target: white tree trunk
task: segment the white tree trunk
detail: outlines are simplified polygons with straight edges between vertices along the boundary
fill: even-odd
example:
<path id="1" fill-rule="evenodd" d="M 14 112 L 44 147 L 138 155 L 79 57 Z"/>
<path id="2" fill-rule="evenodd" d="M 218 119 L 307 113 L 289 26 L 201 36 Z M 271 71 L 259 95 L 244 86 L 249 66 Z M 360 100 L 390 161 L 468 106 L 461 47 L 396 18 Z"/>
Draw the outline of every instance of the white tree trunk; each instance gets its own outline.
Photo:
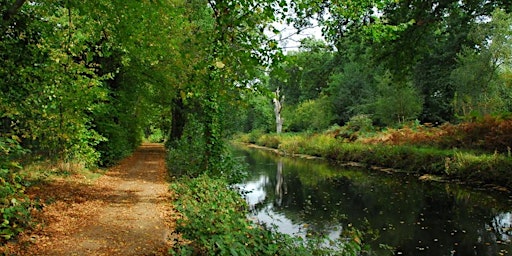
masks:
<path id="1" fill-rule="evenodd" d="M 284 100 L 284 94 L 281 98 L 279 88 L 278 88 L 275 93 L 275 96 L 273 100 L 274 104 L 274 109 L 276 120 L 276 131 L 277 133 L 281 133 L 284 120 L 283 119 L 281 116 L 282 104 Z"/>

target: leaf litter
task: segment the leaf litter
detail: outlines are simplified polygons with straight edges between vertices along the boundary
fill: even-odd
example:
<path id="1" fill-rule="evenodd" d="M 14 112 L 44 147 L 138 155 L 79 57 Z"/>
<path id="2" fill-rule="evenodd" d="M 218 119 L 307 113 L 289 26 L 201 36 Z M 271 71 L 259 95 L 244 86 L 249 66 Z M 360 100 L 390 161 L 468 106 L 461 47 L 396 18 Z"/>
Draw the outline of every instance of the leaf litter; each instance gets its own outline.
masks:
<path id="1" fill-rule="evenodd" d="M 143 144 L 132 156 L 129 156 L 92 183 L 83 176 L 76 174 L 66 177 L 59 178 L 48 184 L 30 187 L 27 192 L 30 197 L 41 202 L 42 210 L 32 210 L 35 225 L 32 229 L 25 231 L 14 241 L 0 248 L 0 255 L 165 255 L 170 248 L 183 241 L 175 231 L 177 215 L 172 206 L 175 196 L 168 188 L 165 160 L 165 151 L 162 144 Z"/>

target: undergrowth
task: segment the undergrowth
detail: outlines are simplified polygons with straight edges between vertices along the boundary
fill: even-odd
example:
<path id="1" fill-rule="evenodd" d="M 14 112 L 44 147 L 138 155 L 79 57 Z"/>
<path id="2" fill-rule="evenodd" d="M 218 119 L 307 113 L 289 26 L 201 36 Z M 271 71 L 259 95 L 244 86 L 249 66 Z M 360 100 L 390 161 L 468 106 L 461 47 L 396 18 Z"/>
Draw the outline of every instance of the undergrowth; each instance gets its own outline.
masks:
<path id="1" fill-rule="evenodd" d="M 30 223 L 30 211 L 29 213 L 30 202 L 25 194 L 24 195 L 25 188 L 22 177 L 18 171 L 22 168 L 16 160 L 25 152 L 19 145 L 15 139 L 0 137 L 0 213 L 2 218 L 0 222 L 0 246 L 8 240 L 12 238 L 27 227 Z"/>
<path id="2" fill-rule="evenodd" d="M 433 127 L 429 124 L 423 125 L 415 125 L 417 124 L 406 125 L 399 129 L 387 129 L 377 135 L 361 140 L 365 143 L 395 145 L 412 145 L 429 146 L 446 149 L 458 149 L 475 150 L 490 153 L 498 152 L 503 153 L 510 153 L 512 142 L 512 119 L 498 116 L 483 116 L 472 121 L 454 125 L 449 123 L 444 124 L 438 127 Z"/>

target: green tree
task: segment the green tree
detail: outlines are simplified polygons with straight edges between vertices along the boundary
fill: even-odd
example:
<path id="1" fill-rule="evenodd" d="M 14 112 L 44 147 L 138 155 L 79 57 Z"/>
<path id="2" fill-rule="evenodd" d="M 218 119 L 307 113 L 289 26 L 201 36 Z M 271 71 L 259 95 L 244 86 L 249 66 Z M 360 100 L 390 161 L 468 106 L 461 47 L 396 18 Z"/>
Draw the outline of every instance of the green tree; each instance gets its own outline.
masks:
<path id="1" fill-rule="evenodd" d="M 471 114 L 477 114 L 481 115 L 504 111 L 512 111 L 506 107 L 511 105 L 505 101 L 509 99 L 510 91 L 504 80 L 504 75 L 509 71 L 512 66 L 512 17 L 502 10 L 498 9 L 493 12 L 489 21 L 474 24 L 469 35 L 477 44 L 472 48 L 467 47 L 459 54 L 457 68 L 452 71 L 451 78 L 455 84 L 456 94 L 454 101 L 454 105 L 458 113 L 463 117 L 467 117 Z"/>
<path id="2" fill-rule="evenodd" d="M 466 47 L 472 48 L 475 40 L 467 36 L 471 27 L 489 17 L 496 7 L 503 8 L 505 13 L 509 13 L 512 7 L 507 1 L 499 0 L 488 1 L 480 0 L 459 1 L 455 0 L 443 1 L 435 0 L 389 1 L 385 0 L 377 1 L 347 1 L 343 2 L 329 1 L 303 0 L 295 2 L 294 9 L 297 14 L 298 26 L 308 25 L 308 18 L 316 18 L 324 27 L 324 34 L 330 43 L 336 46 L 338 50 L 337 54 L 344 56 L 347 51 L 352 52 L 356 50 L 357 55 L 371 55 L 373 65 L 372 69 L 377 66 L 390 70 L 396 80 L 402 83 L 413 81 L 415 87 L 419 89 L 424 99 L 424 104 L 420 119 L 426 122 L 441 122 L 453 120 L 453 107 L 452 103 L 455 92 L 455 86 L 451 77 L 451 71 L 457 67 L 456 57 Z M 367 70 L 370 76 L 378 74 L 372 70 Z"/>
<path id="3" fill-rule="evenodd" d="M 100 159 L 104 162 L 110 162 L 123 156 L 139 144 L 142 131 L 156 116 L 152 110 L 156 93 L 173 90 L 161 89 L 170 85 L 172 67 L 178 62 L 173 59 L 175 52 L 170 50 L 175 41 L 171 40 L 177 32 L 171 29 L 178 25 L 172 17 L 178 17 L 172 1 L 161 1 L 157 3 L 112 1 L 80 2 L 69 2 L 49 1 L 24 4 L 20 0 L 13 3 L 6 1 L 1 10 L 3 15 L 0 53 L 5 61 L 0 66 L 0 73 L 4 78 L 0 84 L 2 118 L 1 129 L 6 134 L 15 134 L 22 139 L 22 145 L 45 157 L 62 161 L 75 161 L 93 165 Z"/>
<path id="4" fill-rule="evenodd" d="M 328 83 L 329 87 L 325 90 L 331 101 L 335 115 L 335 122 L 341 125 L 347 122 L 352 117 L 361 114 L 366 114 L 370 113 L 370 106 L 377 93 L 376 88 L 375 76 L 382 69 L 374 63 L 373 57 L 370 52 L 365 52 L 359 47 L 365 47 L 361 44 L 357 44 L 354 40 L 345 39 L 344 42 L 344 51 L 339 53 L 335 59 L 336 67 L 328 79 Z"/>
<path id="5" fill-rule="evenodd" d="M 190 29 L 190 35 L 178 46 L 191 57 L 190 69 L 184 69 L 182 74 L 184 84 L 180 86 L 173 101 L 173 128 L 175 132 L 171 138 L 177 145 L 185 145 L 184 140 L 195 140 L 203 145 L 197 155 L 201 160 L 201 170 L 217 175 L 223 174 L 222 165 L 225 154 L 223 139 L 226 134 L 225 126 L 226 122 L 225 117 L 236 101 L 243 99 L 242 95 L 257 88 L 256 79 L 266 67 L 277 62 L 271 60 L 280 54 L 277 48 L 277 43 L 269 39 L 263 32 L 276 17 L 274 11 L 275 7 L 272 2 L 262 1 L 244 1 L 240 2 L 224 1 L 204 1 L 199 0 L 187 2 L 183 5 L 186 15 L 185 23 Z M 192 138 L 190 134 L 186 134 L 186 128 L 192 121 L 201 132 L 201 138 Z"/>
<path id="6" fill-rule="evenodd" d="M 388 125 L 400 124 L 418 117 L 422 109 L 422 100 L 416 88 L 410 83 L 402 83 L 394 81 L 392 74 L 387 70 L 382 76 L 378 78 L 378 90 L 379 94 L 377 95 L 374 107 L 374 111 L 375 119 L 380 120 L 383 124 Z"/>
<path id="7" fill-rule="evenodd" d="M 286 98 L 287 105 L 297 105 L 303 101 L 316 99 L 327 86 L 328 81 L 327 79 L 334 68 L 333 63 L 333 53 L 327 45 L 323 41 L 310 38 L 306 38 L 301 41 L 301 45 L 298 51 L 292 51 L 287 53 L 279 67 L 280 72 L 272 73 L 270 79 L 270 90 L 275 91 L 278 87 Z"/>
<path id="8" fill-rule="evenodd" d="M 333 116 L 330 103 L 327 97 L 322 97 L 312 100 L 307 100 L 302 102 L 296 107 L 292 108 L 288 108 L 284 113 L 285 124 L 286 130 L 291 131 L 319 131 L 328 128 L 333 120 Z"/>

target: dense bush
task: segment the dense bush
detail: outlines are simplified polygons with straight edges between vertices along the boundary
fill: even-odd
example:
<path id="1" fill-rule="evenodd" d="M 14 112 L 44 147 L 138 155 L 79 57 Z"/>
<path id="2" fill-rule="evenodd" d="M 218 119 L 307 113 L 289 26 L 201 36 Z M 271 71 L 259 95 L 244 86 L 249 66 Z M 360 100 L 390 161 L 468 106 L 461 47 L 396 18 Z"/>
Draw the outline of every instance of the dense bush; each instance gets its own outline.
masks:
<path id="1" fill-rule="evenodd" d="M 206 154 L 206 143 L 204 139 L 201 135 L 203 129 L 201 124 L 198 122 L 190 122 L 186 127 L 186 132 L 179 140 L 173 141 L 169 141 L 165 144 L 168 150 L 167 159 L 167 165 L 170 172 L 171 176 L 182 177 L 180 176 L 196 177 L 202 174 L 206 173 L 216 177 L 221 177 L 226 179 L 233 183 L 240 181 L 245 175 L 242 164 L 234 158 L 233 158 L 225 145 L 222 145 L 221 151 L 218 157 L 214 167 L 206 170 L 205 166 Z"/>
<path id="2" fill-rule="evenodd" d="M 284 108 L 283 116 L 285 120 L 284 125 L 286 130 L 293 131 L 317 131 L 328 128 L 334 118 L 331 109 L 330 104 L 326 98 L 321 98 L 313 100 L 308 100 L 301 103 L 295 107 Z"/>
<path id="3" fill-rule="evenodd" d="M 28 208 L 31 205 L 28 199 L 24 194 L 24 188 L 23 179 L 17 171 L 22 167 L 14 160 L 20 156 L 24 151 L 15 140 L 8 138 L 0 137 L 0 213 L 1 217 L 0 224 L 0 245 L 23 230 L 23 229 L 29 225 L 30 215 Z"/>
<path id="4" fill-rule="evenodd" d="M 280 143 L 280 136 L 277 134 L 262 134 L 256 141 L 256 143 L 263 146 L 274 148 L 278 148 L 278 147 Z"/>
<path id="5" fill-rule="evenodd" d="M 358 131 L 365 132 L 369 132 L 373 130 L 374 129 L 373 125 L 373 121 L 369 115 L 360 114 L 352 117 L 350 119 L 345 126 L 348 130 L 355 132 L 360 132 Z"/>

